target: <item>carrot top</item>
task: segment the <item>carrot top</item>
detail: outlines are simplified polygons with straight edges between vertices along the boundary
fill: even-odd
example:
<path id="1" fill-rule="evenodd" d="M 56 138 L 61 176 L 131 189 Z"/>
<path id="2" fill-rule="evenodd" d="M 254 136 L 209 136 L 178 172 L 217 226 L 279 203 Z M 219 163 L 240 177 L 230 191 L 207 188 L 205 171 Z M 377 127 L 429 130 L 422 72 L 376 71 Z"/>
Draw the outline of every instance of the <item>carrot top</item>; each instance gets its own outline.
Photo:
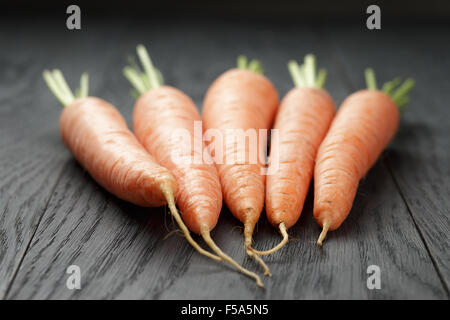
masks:
<path id="1" fill-rule="evenodd" d="M 55 69 L 51 71 L 44 69 L 43 76 L 44 80 L 51 91 L 64 107 L 74 101 L 75 99 L 87 97 L 88 95 L 88 87 L 89 79 L 87 73 L 82 73 L 80 81 L 80 87 L 74 95 L 68 85 L 62 73 L 59 69 Z"/>
<path id="2" fill-rule="evenodd" d="M 401 82 L 401 78 L 397 77 L 391 81 L 384 83 L 381 91 L 389 95 L 396 104 L 400 112 L 403 112 L 405 105 L 411 101 L 408 95 L 407 95 L 415 85 L 415 81 L 411 78 L 406 79 L 402 84 Z M 365 73 L 365 77 L 366 81 L 367 89 L 372 90 L 378 90 L 375 74 L 372 68 L 366 68 Z"/>
<path id="3" fill-rule="evenodd" d="M 288 65 L 288 69 L 290 73 L 294 83 L 295 87 L 302 87 L 323 88 L 326 80 L 327 74 L 326 69 L 320 69 L 318 73 L 316 71 L 316 59 L 313 54 L 309 54 L 304 57 L 304 62 L 301 66 L 294 60 L 289 61 Z"/>
<path id="4" fill-rule="evenodd" d="M 259 74 L 263 74 L 264 72 L 261 62 L 259 60 L 253 59 L 249 61 L 245 55 L 239 55 L 237 59 L 237 68 L 249 70 Z"/>
<path id="5" fill-rule="evenodd" d="M 130 64 L 124 68 L 123 71 L 124 76 L 127 78 L 134 88 L 131 92 L 132 96 L 137 99 L 140 95 L 151 89 L 159 87 L 163 85 L 163 78 L 161 72 L 156 68 L 155 68 L 147 51 L 145 47 L 141 44 L 139 44 L 136 49 L 139 60 L 142 66 L 144 71 L 142 71 L 131 55 L 128 59 Z"/>

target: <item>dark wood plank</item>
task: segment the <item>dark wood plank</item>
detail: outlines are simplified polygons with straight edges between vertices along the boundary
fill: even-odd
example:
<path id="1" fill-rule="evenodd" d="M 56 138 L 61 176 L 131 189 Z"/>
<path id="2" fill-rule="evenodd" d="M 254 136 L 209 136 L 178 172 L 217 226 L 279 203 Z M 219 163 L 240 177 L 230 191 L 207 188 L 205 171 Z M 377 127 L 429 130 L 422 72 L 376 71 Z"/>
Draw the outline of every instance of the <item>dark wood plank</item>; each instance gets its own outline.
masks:
<path id="1" fill-rule="evenodd" d="M 230 298 L 296 299 L 301 298 L 445 298 L 446 294 L 432 261 L 393 179 L 382 162 L 377 164 L 363 181 L 350 217 L 339 230 L 332 233 L 323 249 L 314 246 L 319 229 L 312 217 L 312 202 L 309 198 L 299 223 L 289 231 L 293 239 L 284 250 L 266 259 L 273 271 L 273 278 L 265 280 L 266 290 L 259 290 L 252 281 L 224 265 L 210 261 L 194 252 L 180 236 L 163 237 L 174 227 L 164 209 L 143 209 L 125 203 L 113 197 L 100 188 L 74 160 L 70 160 L 64 169 L 8 296 L 9 299 L 114 298 L 148 298 L 152 299 L 189 298 L 199 299 Z M 217 75 L 233 65 L 237 55 L 242 53 L 262 59 L 268 75 L 283 95 L 292 85 L 285 67 L 287 59 L 300 57 L 309 52 L 316 52 L 320 65 L 329 68 L 328 88 L 338 102 L 353 90 L 350 79 L 344 77 L 339 59 L 326 39 L 326 33 L 316 33 L 312 27 L 297 25 L 268 25 L 263 23 L 163 20 L 129 22 L 129 32 L 111 54 L 109 67 L 101 77 L 102 86 L 96 93 L 116 104 L 129 120 L 133 101 L 126 94 L 129 86 L 120 74 L 120 67 L 125 56 L 134 49 L 135 44 L 142 41 L 149 47 L 154 61 L 164 73 L 166 82 L 186 91 L 200 105 L 206 88 Z M 255 269 L 256 265 L 245 257 L 238 223 L 225 208 L 213 236 L 223 249 L 247 267 Z M 279 236 L 263 216 L 255 236 L 256 248 L 269 248 L 279 241 Z M 108 41 L 92 32 L 97 41 L 87 43 L 78 58 L 86 62 L 99 59 L 96 48 L 104 46 Z M 81 267 L 82 290 L 66 289 L 66 268 L 73 263 Z M 367 290 L 367 267 L 372 264 L 381 266 L 382 290 Z M 67 60 L 60 65 L 66 70 L 72 62 Z M 90 62 L 91 70 L 99 70 Z"/>
<path id="2" fill-rule="evenodd" d="M 450 197 L 450 182 L 448 178 L 450 171 L 450 111 L 448 103 L 450 98 L 448 72 L 450 65 L 450 46 L 449 27 L 442 26 L 438 28 L 399 28 L 378 33 L 350 30 L 346 32 L 332 33 L 332 37 L 339 48 L 340 58 L 344 61 L 347 73 L 357 88 L 363 86 L 362 73 L 364 68 L 369 65 L 375 68 L 380 83 L 396 76 L 411 76 L 417 81 L 416 87 L 411 94 L 411 101 L 403 115 L 400 130 L 384 159 L 417 226 L 448 293 L 450 285 Z"/>
<path id="3" fill-rule="evenodd" d="M 52 68 L 62 66 L 62 61 L 71 62 L 64 65 L 68 81 L 72 84 L 77 84 L 81 65 L 89 67 L 83 55 L 78 55 L 86 42 L 93 42 L 95 34 L 85 33 L 73 34 L 64 29 L 64 24 L 41 24 L 39 28 L 33 28 L 26 24 L 8 23 L 8 19 L 2 19 L 0 38 L 2 45 L 0 53 L 0 62 L 2 73 L 0 80 L 0 244 L 0 298 L 4 297 L 20 265 L 56 185 L 57 181 L 61 174 L 65 163 L 70 156 L 59 139 L 58 120 L 61 109 L 44 84 L 41 74 L 44 68 Z M 109 47 L 106 43 L 100 51 L 107 54 Z M 91 60 L 90 64 L 104 65 L 103 61 L 95 62 Z M 90 89 L 96 90 L 95 80 Z M 103 27 L 104 33 L 108 28 Z"/>
<path id="4" fill-rule="evenodd" d="M 60 161 L 66 150 L 53 143 L 59 139 L 50 132 L 56 127 L 55 119 L 46 107 L 46 101 L 38 91 L 41 87 L 38 83 L 42 66 L 50 61 L 50 57 L 45 58 L 42 51 L 31 51 L 31 47 L 39 47 L 37 39 L 31 34 L 23 32 L 25 28 L 18 27 L 14 31 L 5 26 L 1 30 L 0 37 L 2 44 L 0 55 L 0 61 L 3 76 L 0 81 L 0 177 L 0 298 L 3 298 L 18 268 L 46 206 L 62 168 Z M 49 39 L 42 35 L 41 39 L 44 43 Z M 17 41 L 18 33 L 23 41 Z M 51 50 L 56 48 L 52 46 L 47 47 Z M 48 122 L 44 125 L 45 117 Z"/>

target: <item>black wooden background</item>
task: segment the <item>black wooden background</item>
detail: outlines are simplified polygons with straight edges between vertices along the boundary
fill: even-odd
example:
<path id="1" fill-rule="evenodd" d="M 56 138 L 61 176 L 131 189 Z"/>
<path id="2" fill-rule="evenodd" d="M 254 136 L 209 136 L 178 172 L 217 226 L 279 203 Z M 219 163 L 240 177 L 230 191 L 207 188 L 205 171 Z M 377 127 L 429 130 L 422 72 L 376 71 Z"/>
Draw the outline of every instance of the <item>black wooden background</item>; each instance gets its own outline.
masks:
<path id="1" fill-rule="evenodd" d="M 319 19 L 314 24 L 303 24 L 295 19 L 276 21 L 197 17 L 149 18 L 83 18 L 81 31 L 68 31 L 65 27 L 65 14 L 56 19 L 30 13 L 26 22 L 6 17 L 0 21 L 0 299 L 229 299 L 309 299 L 314 298 L 339 299 L 448 299 L 450 280 L 450 244 L 449 240 L 450 174 L 450 26 L 441 24 L 382 24 L 382 31 L 367 31 L 362 18 L 360 24 L 327 24 Z M 282 96 L 293 86 L 285 65 L 289 59 L 299 59 L 310 51 L 317 55 L 319 65 L 327 68 L 329 73 L 326 87 L 338 105 L 349 94 L 363 87 L 363 69 L 368 66 L 374 67 L 380 83 L 398 75 L 415 77 L 417 83 L 395 139 L 361 184 L 354 207 L 349 217 L 339 230 L 331 233 L 322 249 L 314 245 L 320 229 L 312 217 L 312 200 L 310 195 L 300 220 L 289 232 L 292 240 L 284 249 L 266 259 L 274 277 L 264 279 L 266 289 L 259 289 L 251 279 L 241 275 L 226 265 L 211 261 L 198 254 L 177 234 L 164 238 L 176 227 L 165 209 L 143 209 L 116 199 L 99 187 L 77 163 L 63 145 L 59 136 L 58 121 L 61 108 L 42 81 L 42 69 L 61 68 L 73 89 L 77 85 L 81 71 L 89 71 L 91 78 L 90 93 L 112 102 L 129 121 L 134 102 L 129 93 L 130 86 L 120 72 L 128 54 L 133 53 L 137 43 L 145 43 L 168 84 L 178 87 L 192 97 L 200 109 L 207 87 L 218 75 L 235 64 L 236 55 L 243 54 L 262 60 L 267 75 L 274 83 Z M 253 261 L 245 257 L 240 225 L 225 208 L 213 235 L 219 246 L 247 268 L 259 270 Z M 279 242 L 279 236 L 262 214 L 255 236 L 255 248 L 266 249 Z M 381 290 L 369 290 L 366 285 L 368 265 L 381 266 Z M 77 264 L 81 269 L 81 290 L 68 290 L 66 268 Z"/>

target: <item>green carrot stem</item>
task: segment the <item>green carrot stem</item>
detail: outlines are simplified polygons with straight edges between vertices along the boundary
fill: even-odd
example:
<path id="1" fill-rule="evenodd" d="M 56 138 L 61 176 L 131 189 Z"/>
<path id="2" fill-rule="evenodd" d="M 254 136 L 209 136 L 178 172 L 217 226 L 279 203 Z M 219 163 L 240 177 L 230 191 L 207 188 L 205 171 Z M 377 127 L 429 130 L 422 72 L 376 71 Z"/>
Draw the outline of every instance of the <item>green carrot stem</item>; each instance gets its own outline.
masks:
<path id="1" fill-rule="evenodd" d="M 63 91 L 61 91 L 53 76 L 50 71 L 46 70 L 43 73 L 43 77 L 48 87 L 53 94 L 63 106 L 65 106 L 70 103 L 70 98 L 67 97 Z"/>
<path id="2" fill-rule="evenodd" d="M 146 89 L 147 88 L 152 88 L 152 83 L 150 77 L 145 73 L 141 73 L 140 75 L 142 82 Z"/>
<path id="3" fill-rule="evenodd" d="M 53 76 L 57 84 L 61 91 L 63 91 L 66 96 L 72 100 L 74 100 L 75 99 L 73 94 L 66 81 L 61 71 L 57 69 L 54 69 L 53 72 Z"/>
<path id="4" fill-rule="evenodd" d="M 239 69 L 243 69 L 247 70 L 252 71 L 259 74 L 263 74 L 264 70 L 263 70 L 261 62 L 259 60 L 253 59 L 249 61 L 247 57 L 243 55 L 239 55 L 237 59 L 237 66 Z"/>
<path id="5" fill-rule="evenodd" d="M 249 64 L 248 65 L 248 69 L 254 72 L 259 73 L 262 69 L 261 63 L 257 60 L 251 60 Z"/>
<path id="6" fill-rule="evenodd" d="M 410 102 L 410 98 L 406 96 L 401 96 L 403 97 L 398 98 L 396 103 L 398 107 L 402 107 Z"/>
<path id="7" fill-rule="evenodd" d="M 137 48 L 137 53 L 141 63 L 150 81 L 151 87 L 151 88 L 155 88 L 160 86 L 156 72 L 149 55 L 147 51 L 143 45 L 138 45 Z"/>
<path id="8" fill-rule="evenodd" d="M 299 66 L 297 62 L 293 60 L 292 60 L 288 62 L 288 69 L 292 79 L 295 87 L 300 87 L 304 86 L 304 83 L 302 73 Z"/>
<path id="9" fill-rule="evenodd" d="M 382 91 L 389 95 L 390 94 L 392 93 L 392 90 L 396 88 L 401 82 L 401 78 L 399 76 L 391 81 L 385 83 L 382 88 Z"/>
<path id="10" fill-rule="evenodd" d="M 377 90 L 377 86 L 375 74 L 372 68 L 367 68 L 365 71 L 365 77 L 367 88 L 367 89 L 372 90 Z"/>
<path id="11" fill-rule="evenodd" d="M 407 95 L 415 85 L 415 81 L 413 79 L 409 78 L 404 82 L 400 86 L 401 80 L 398 76 L 391 81 L 385 83 L 382 87 L 382 92 L 383 92 L 390 96 L 401 112 L 403 111 L 405 105 L 410 102 L 410 98 Z M 374 71 L 370 68 L 365 69 L 365 75 L 367 87 L 370 90 L 377 90 L 376 80 Z"/>
<path id="12" fill-rule="evenodd" d="M 242 55 L 240 55 L 239 57 L 238 55 L 237 62 L 237 67 L 240 69 L 247 69 L 247 65 L 248 61 L 246 56 Z"/>
<path id="13" fill-rule="evenodd" d="M 327 75 L 327 71 L 324 69 L 320 69 L 320 72 L 319 70 L 315 85 L 316 88 L 323 88 L 324 85 L 326 80 Z"/>
<path id="14" fill-rule="evenodd" d="M 128 59 L 129 65 L 124 68 L 123 71 L 124 76 L 128 79 L 132 86 L 134 87 L 135 91 L 132 91 L 132 96 L 136 98 L 136 93 L 140 95 L 151 89 L 159 87 L 163 84 L 163 78 L 161 72 L 155 68 L 147 51 L 145 47 L 139 44 L 136 49 L 139 60 L 143 68 L 144 72 L 142 72 L 140 68 L 137 64 L 132 56 L 129 56 Z"/>
<path id="15" fill-rule="evenodd" d="M 155 67 L 156 74 L 157 73 L 158 81 L 162 87 L 163 84 L 164 86 L 164 79 L 162 74 L 159 69 L 156 69 Z"/>
<path id="16" fill-rule="evenodd" d="M 327 74 L 326 69 L 321 69 L 317 74 L 316 69 L 316 59 L 313 54 L 309 54 L 304 57 L 304 62 L 301 66 L 295 61 L 291 60 L 288 64 L 288 69 L 291 76 L 296 87 L 302 87 L 323 88 L 326 80 Z"/>
<path id="17" fill-rule="evenodd" d="M 397 104 L 398 102 L 398 100 L 407 95 L 412 88 L 414 87 L 415 83 L 415 82 L 413 79 L 409 78 L 392 94 L 392 98 Z"/>
<path id="18" fill-rule="evenodd" d="M 122 70 L 124 75 L 138 92 L 140 93 L 138 94 L 142 94 L 147 91 L 147 88 L 141 75 L 137 73 L 138 72 L 131 67 L 126 67 Z"/>
<path id="19" fill-rule="evenodd" d="M 304 57 L 305 72 L 305 77 L 307 86 L 314 87 L 315 85 L 315 77 L 316 61 L 314 55 L 310 54 L 309 54 Z"/>
<path id="20" fill-rule="evenodd" d="M 61 71 L 57 69 L 52 71 L 46 70 L 43 71 L 43 78 L 50 90 L 53 94 L 64 107 L 74 101 L 75 97 L 69 87 Z M 77 91 L 76 98 L 82 98 L 87 97 L 88 93 L 88 73 L 83 73 L 80 80 L 80 87 Z"/>
<path id="21" fill-rule="evenodd" d="M 79 95 L 78 98 L 87 97 L 89 93 L 89 77 L 87 73 L 83 73 L 81 76 L 80 81 Z"/>

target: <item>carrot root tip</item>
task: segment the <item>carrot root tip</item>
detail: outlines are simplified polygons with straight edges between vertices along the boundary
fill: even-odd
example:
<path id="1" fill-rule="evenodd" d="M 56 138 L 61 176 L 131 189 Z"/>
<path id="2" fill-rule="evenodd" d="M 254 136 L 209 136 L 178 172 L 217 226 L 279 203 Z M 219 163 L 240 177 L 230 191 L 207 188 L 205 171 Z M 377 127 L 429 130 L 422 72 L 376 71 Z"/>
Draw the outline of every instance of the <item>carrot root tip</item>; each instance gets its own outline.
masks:
<path id="1" fill-rule="evenodd" d="M 330 226 L 329 222 L 327 221 L 326 220 L 323 224 L 323 227 L 322 232 L 321 232 L 317 241 L 317 245 L 320 246 L 324 245 L 323 244 L 324 239 L 325 239 Z"/>
<path id="2" fill-rule="evenodd" d="M 176 207 L 173 192 L 170 187 L 166 186 L 162 186 L 162 191 L 165 197 L 172 215 L 175 219 L 187 240 L 194 248 L 196 250 L 201 254 L 207 257 L 216 261 L 221 261 L 222 258 L 207 251 L 200 247 L 198 243 L 193 239 L 188 228 L 184 223 Z"/>
<path id="3" fill-rule="evenodd" d="M 233 266 L 239 271 L 244 274 L 255 279 L 256 283 L 259 287 L 264 288 L 264 285 L 261 280 L 259 276 L 255 273 L 250 271 L 243 267 L 239 264 L 233 259 L 222 251 L 215 243 L 212 239 L 210 233 L 209 228 L 205 226 L 201 229 L 201 234 L 204 240 L 213 251 L 225 261 L 232 265 Z"/>
<path id="4" fill-rule="evenodd" d="M 253 254 L 252 243 L 252 236 L 255 225 L 255 224 L 247 220 L 244 224 L 244 245 L 246 252 L 247 255 L 251 258 L 255 260 L 264 270 L 264 275 L 269 277 L 272 275 L 269 268 L 263 260 L 263 259 L 254 253 Z"/>
<path id="5" fill-rule="evenodd" d="M 249 248 L 252 252 L 258 255 L 268 255 L 273 253 L 279 250 L 287 244 L 288 242 L 289 237 L 288 236 L 286 227 L 283 221 L 279 225 L 279 229 L 282 236 L 283 237 L 281 242 L 278 245 L 271 249 L 266 251 L 260 251 L 256 250 L 253 248 Z"/>

